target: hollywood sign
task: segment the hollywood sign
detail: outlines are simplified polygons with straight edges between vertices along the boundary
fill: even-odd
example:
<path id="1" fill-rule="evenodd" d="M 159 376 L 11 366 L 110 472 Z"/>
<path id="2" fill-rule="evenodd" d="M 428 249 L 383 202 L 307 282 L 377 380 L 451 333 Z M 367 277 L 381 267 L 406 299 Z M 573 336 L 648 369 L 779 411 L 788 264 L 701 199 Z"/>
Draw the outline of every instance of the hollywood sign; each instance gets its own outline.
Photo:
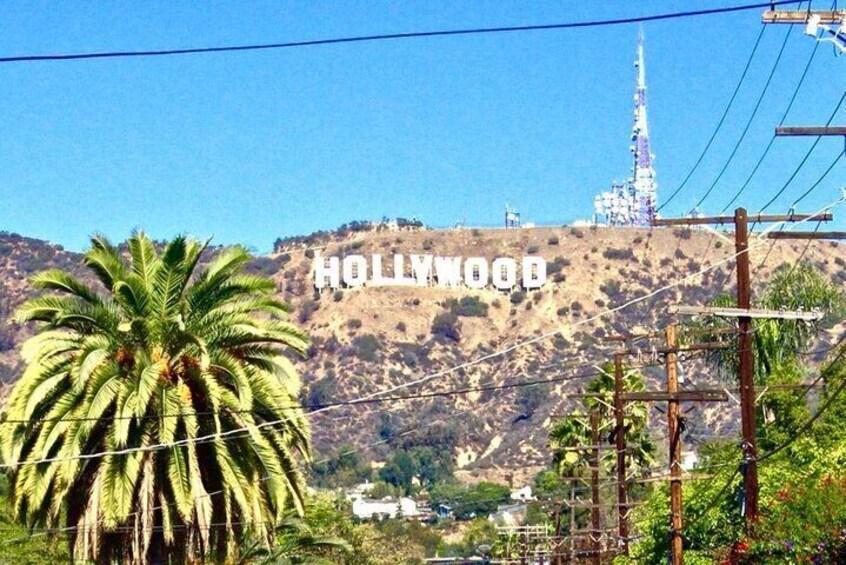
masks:
<path id="1" fill-rule="evenodd" d="M 414 286 L 418 287 L 435 286 L 445 288 L 458 288 L 462 286 L 473 289 L 483 289 L 491 285 L 497 290 L 509 291 L 518 285 L 518 271 L 520 286 L 527 290 L 540 288 L 546 283 L 546 262 L 542 257 L 530 256 L 524 257 L 519 261 L 506 257 L 497 258 L 490 262 L 486 258 L 478 257 L 465 258 L 453 256 L 409 255 L 407 264 L 404 254 L 393 254 L 393 274 L 389 276 L 384 273 L 382 255 L 372 254 L 369 261 L 362 255 L 348 255 L 341 259 L 335 256 L 327 257 L 315 254 L 313 270 L 315 287 L 319 290 L 328 287 L 334 289 L 344 286 L 350 288 L 366 286 Z"/>

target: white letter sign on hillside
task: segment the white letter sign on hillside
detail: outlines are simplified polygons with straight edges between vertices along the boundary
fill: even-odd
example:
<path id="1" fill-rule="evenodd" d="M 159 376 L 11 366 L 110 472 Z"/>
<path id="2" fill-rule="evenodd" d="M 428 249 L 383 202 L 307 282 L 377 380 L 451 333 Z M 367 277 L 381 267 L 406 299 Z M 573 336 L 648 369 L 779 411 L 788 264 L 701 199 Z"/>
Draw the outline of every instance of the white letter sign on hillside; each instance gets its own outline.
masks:
<path id="1" fill-rule="evenodd" d="M 341 259 L 337 257 L 324 257 L 315 253 L 313 272 L 315 287 L 319 290 L 326 288 L 336 289 L 342 287 L 353 288 L 367 286 L 415 286 L 424 287 L 432 285 L 443 288 L 456 289 L 463 286 L 473 289 L 483 289 L 491 285 L 498 290 L 508 292 L 518 285 L 518 271 L 520 275 L 519 286 L 527 290 L 541 288 L 546 282 L 546 262 L 542 257 L 532 256 L 522 257 L 519 266 L 516 259 L 505 257 L 496 258 L 491 262 L 482 257 L 467 258 L 412 254 L 407 265 L 404 255 L 398 253 L 393 256 L 393 276 L 388 276 L 383 272 L 383 255 L 375 254 L 370 257 L 370 263 L 364 255 L 349 255 Z"/>

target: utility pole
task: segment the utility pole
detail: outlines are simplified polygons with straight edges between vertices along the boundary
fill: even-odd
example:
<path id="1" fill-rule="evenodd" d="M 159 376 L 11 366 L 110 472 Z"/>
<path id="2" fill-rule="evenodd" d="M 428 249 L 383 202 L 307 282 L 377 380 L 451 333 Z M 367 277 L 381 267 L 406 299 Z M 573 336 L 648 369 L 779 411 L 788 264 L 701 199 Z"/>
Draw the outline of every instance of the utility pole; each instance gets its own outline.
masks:
<path id="1" fill-rule="evenodd" d="M 754 354 L 752 346 L 751 325 L 751 288 L 749 270 L 748 235 L 748 223 L 750 219 L 744 208 L 738 208 L 733 216 L 667 219 L 659 219 L 654 222 L 654 226 L 681 226 L 715 224 L 719 225 L 733 224 L 735 229 L 735 244 L 737 271 L 737 313 L 724 312 L 728 315 L 738 319 L 738 353 L 739 357 L 738 376 L 740 394 L 742 433 L 744 497 L 743 513 L 747 531 L 750 531 L 758 516 L 758 491 L 755 395 L 754 380 Z M 829 212 L 820 214 L 758 215 L 751 218 L 755 223 L 815 221 L 829 221 L 833 218 Z M 782 318 L 779 312 L 765 312 L 755 317 Z M 714 314 L 719 315 L 716 308 Z"/>
<path id="2" fill-rule="evenodd" d="M 846 10 L 811 10 L 810 3 L 807 10 L 767 10 L 762 15 L 762 23 L 767 24 L 786 24 L 790 25 L 805 24 L 804 33 L 819 42 L 829 42 L 833 44 L 836 50 L 842 53 L 846 52 L 846 35 L 843 31 L 843 25 L 846 20 Z M 833 7 L 837 6 L 836 0 Z"/>
<path id="3" fill-rule="evenodd" d="M 681 458 L 681 442 L 680 405 L 678 400 L 669 399 L 667 412 L 668 420 L 669 456 L 671 482 L 670 483 L 671 511 L 671 536 L 670 541 L 671 565 L 683 565 L 682 512 Z M 666 329 L 666 346 L 670 351 L 666 356 L 667 393 L 671 395 L 678 392 L 677 353 L 673 349 L 677 347 L 677 333 L 675 324 L 670 324 Z"/>
<path id="4" fill-rule="evenodd" d="M 600 460 L 599 450 L 601 438 L 599 432 L 599 415 L 596 411 L 592 411 L 590 415 L 591 439 L 592 444 L 591 455 L 591 491 L 592 497 L 591 520 L 591 532 L 590 536 L 592 541 L 593 555 L 593 562 L 597 565 L 601 565 L 601 556 L 599 535 L 601 527 L 600 512 L 599 471 Z"/>
<path id="5" fill-rule="evenodd" d="M 745 512 L 747 524 L 756 522 L 758 514 L 757 438 L 756 423 L 754 380 L 754 353 L 752 349 L 751 320 L 750 316 L 739 316 L 738 321 L 738 336 L 739 378 L 744 461 L 744 492 Z M 750 262 L 748 251 L 748 226 L 746 209 L 739 208 L 734 212 L 737 283 L 737 308 L 749 310 L 751 306 Z"/>
<path id="6" fill-rule="evenodd" d="M 626 435 L 624 425 L 624 379 L 622 361 L 622 353 L 617 352 L 614 359 L 614 381 L 615 385 L 614 394 L 616 462 L 618 521 L 619 535 L 623 554 L 628 555 L 628 517 L 626 475 Z"/>

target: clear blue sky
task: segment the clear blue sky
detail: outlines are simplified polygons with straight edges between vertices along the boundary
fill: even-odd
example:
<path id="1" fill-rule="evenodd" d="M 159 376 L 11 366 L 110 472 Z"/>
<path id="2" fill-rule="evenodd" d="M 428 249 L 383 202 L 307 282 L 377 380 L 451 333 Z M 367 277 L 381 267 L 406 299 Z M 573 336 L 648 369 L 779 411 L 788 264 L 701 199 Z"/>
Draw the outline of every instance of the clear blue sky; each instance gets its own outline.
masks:
<path id="1" fill-rule="evenodd" d="M 182 232 L 215 237 L 215 243 L 242 242 L 266 252 L 276 237 L 334 227 L 349 220 L 413 215 L 433 226 L 447 226 L 464 217 L 470 225 L 498 225 L 506 200 L 536 223 L 564 223 L 591 213 L 593 194 L 628 174 L 637 26 L 406 40 L 273 51 L 152 58 L 0 65 L 0 228 L 82 249 L 89 234 L 98 230 L 119 241 L 138 225 L 159 239 Z M 0 27 L 0 55 L 164 48 L 271 42 L 417 30 L 547 23 L 628 16 L 743 3 L 739 0 L 612 2 L 136 2 L 6 3 Z M 759 11 L 645 24 L 650 128 L 661 199 L 678 185 L 704 145 L 728 99 L 761 25 Z M 813 43 L 796 28 L 763 107 L 737 157 L 704 209 L 718 212 L 764 148 L 794 88 Z M 701 195 L 729 154 L 770 70 L 786 28 L 771 26 L 725 127 L 697 174 L 665 213 L 671 215 L 686 211 Z M 821 48 L 788 123 L 823 124 L 843 92 L 846 61 Z M 764 203 L 793 171 L 812 140 L 782 138 L 741 201 L 751 209 Z M 824 140 L 774 210 L 784 210 L 844 147 L 841 139 Z M 803 206 L 809 210 L 835 198 L 846 169 L 842 162 Z"/>

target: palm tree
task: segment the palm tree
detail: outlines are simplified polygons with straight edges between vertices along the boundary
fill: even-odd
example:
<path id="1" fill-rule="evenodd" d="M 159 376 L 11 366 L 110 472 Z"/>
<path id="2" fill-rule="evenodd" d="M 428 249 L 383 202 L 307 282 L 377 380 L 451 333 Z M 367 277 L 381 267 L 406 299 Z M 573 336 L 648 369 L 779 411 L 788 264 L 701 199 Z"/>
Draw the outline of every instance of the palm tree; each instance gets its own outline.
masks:
<path id="1" fill-rule="evenodd" d="M 571 479 L 580 477 L 583 482 L 587 482 L 591 463 L 591 451 L 583 447 L 595 444 L 592 434 L 590 414 L 596 414 L 598 428 L 601 438 L 613 441 L 607 434 L 616 427 L 613 405 L 614 385 L 614 364 L 607 364 L 600 368 L 599 374 L 588 385 L 586 391 L 594 395 L 583 400 L 584 411 L 578 410 L 568 417 L 556 421 L 550 431 L 551 446 L 553 450 L 553 464 L 559 476 Z M 627 448 L 625 457 L 627 469 L 637 472 L 652 464 L 655 447 L 648 433 L 648 409 L 643 402 L 628 402 L 624 411 L 624 430 Z M 624 368 L 623 377 L 624 389 L 628 391 L 642 391 L 646 388 L 642 375 L 635 370 Z M 611 472 L 616 464 L 616 452 L 606 449 L 599 452 L 599 465 L 606 473 Z M 575 498 L 576 486 L 573 480 L 568 481 L 571 499 Z"/>
<path id="2" fill-rule="evenodd" d="M 17 322 L 39 321 L 38 333 L 21 348 L 28 367 L 9 398 L 0 432 L 1 459 L 9 466 L 14 512 L 27 526 L 66 527 L 74 560 L 136 563 L 181 562 L 205 557 L 220 560 L 236 555 L 247 530 L 271 546 L 275 528 L 290 509 L 302 513 L 304 481 L 299 462 L 310 458 L 310 433 L 305 415 L 297 401 L 300 383 L 287 352 L 304 353 L 308 338 L 287 321 L 287 307 L 272 296 L 276 288 L 271 280 L 240 273 L 251 256 L 242 246 L 224 249 L 204 266 L 200 264 L 209 243 L 178 237 L 166 244 L 161 254 L 143 233 L 135 232 L 123 252 L 96 235 L 83 259 L 103 288 L 96 289 L 65 272 L 54 269 L 34 276 L 33 285 L 49 293 L 26 302 L 14 315 Z"/>
<path id="3" fill-rule="evenodd" d="M 351 545 L 341 538 L 317 535 L 308 524 L 298 517 L 291 517 L 284 520 L 277 528 L 278 537 L 276 546 L 272 549 L 267 547 L 259 540 L 255 540 L 244 547 L 241 552 L 239 564 L 259 563 L 263 565 L 331 565 L 337 561 L 330 558 L 353 551 Z"/>
<path id="4" fill-rule="evenodd" d="M 822 320 L 810 323 L 796 320 L 776 319 L 753 320 L 753 341 L 756 384 L 761 386 L 795 385 L 803 381 L 807 375 L 806 363 L 801 359 L 804 351 L 810 348 L 820 333 L 842 321 L 846 303 L 846 293 L 810 262 L 800 262 L 792 265 L 781 265 L 761 290 L 756 306 L 772 310 L 819 310 L 823 315 Z M 808 415 L 807 391 L 796 390 L 771 390 L 757 405 L 758 432 L 761 449 L 769 449 L 785 440 Z M 708 357 L 722 377 L 731 382 L 736 378 L 739 356 L 734 336 L 723 334 L 708 338 L 707 333 L 705 339 L 724 343 L 728 348 L 713 351 Z M 693 327 L 707 330 L 731 328 L 731 323 L 721 319 L 710 318 Z M 724 292 L 712 301 L 713 306 L 736 306 L 736 300 Z"/>
<path id="5" fill-rule="evenodd" d="M 569 417 L 557 421 L 550 430 L 550 436 L 554 463 L 561 476 L 570 477 L 582 476 L 584 470 L 588 465 L 587 457 L 590 452 L 574 449 L 579 446 L 590 445 L 594 443 L 591 437 L 591 428 L 588 413 L 597 413 L 599 418 L 598 424 L 600 433 L 607 433 L 615 428 L 615 416 L 613 408 L 614 381 L 613 364 L 606 364 L 588 385 L 586 392 L 593 394 L 582 401 L 586 412 L 577 411 Z M 629 402 L 625 404 L 624 417 L 624 426 L 627 448 L 627 468 L 636 470 L 650 466 L 653 459 L 654 445 L 648 434 L 648 409 L 644 402 Z M 645 390 L 644 380 L 640 372 L 624 367 L 623 378 L 624 390 L 631 392 Z M 616 462 L 616 455 L 611 451 L 602 451 L 601 456 L 601 465 L 610 469 Z"/>

